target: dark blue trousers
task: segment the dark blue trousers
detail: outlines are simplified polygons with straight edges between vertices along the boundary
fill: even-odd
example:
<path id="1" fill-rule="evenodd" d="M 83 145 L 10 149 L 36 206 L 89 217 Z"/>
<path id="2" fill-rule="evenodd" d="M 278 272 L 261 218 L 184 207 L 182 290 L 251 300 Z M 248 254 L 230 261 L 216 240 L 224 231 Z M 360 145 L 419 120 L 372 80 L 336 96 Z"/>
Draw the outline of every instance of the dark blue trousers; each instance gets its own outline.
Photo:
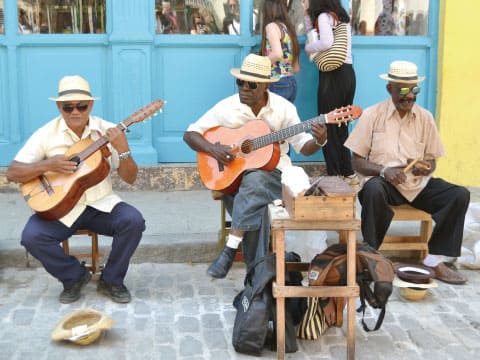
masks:
<path id="1" fill-rule="evenodd" d="M 145 226 L 145 220 L 139 211 L 131 205 L 121 202 L 114 207 L 111 213 L 106 213 L 88 206 L 70 228 L 59 221 L 47 221 L 35 214 L 30 217 L 22 233 L 21 243 L 33 257 L 39 260 L 47 271 L 65 285 L 69 286 L 76 282 L 84 273 L 84 269 L 76 257 L 65 254 L 60 244 L 71 236 L 79 229 L 88 229 L 99 234 L 113 237 L 112 247 L 102 275 L 105 282 L 114 285 L 121 285 L 126 275 L 131 257 L 135 251 L 141 239 Z"/>
<path id="2" fill-rule="evenodd" d="M 390 207 L 407 203 L 416 208 L 431 214 L 435 224 L 429 243 L 429 254 L 456 257 L 460 256 L 463 234 L 465 215 L 469 205 L 470 195 L 468 189 L 447 182 L 439 178 L 431 178 L 426 186 L 411 203 L 402 196 L 392 184 L 379 177 L 373 177 L 365 183 L 362 189 L 357 195 L 362 206 L 361 217 L 361 227 L 364 240 L 374 247 L 379 248 L 393 218 L 393 212 Z"/>

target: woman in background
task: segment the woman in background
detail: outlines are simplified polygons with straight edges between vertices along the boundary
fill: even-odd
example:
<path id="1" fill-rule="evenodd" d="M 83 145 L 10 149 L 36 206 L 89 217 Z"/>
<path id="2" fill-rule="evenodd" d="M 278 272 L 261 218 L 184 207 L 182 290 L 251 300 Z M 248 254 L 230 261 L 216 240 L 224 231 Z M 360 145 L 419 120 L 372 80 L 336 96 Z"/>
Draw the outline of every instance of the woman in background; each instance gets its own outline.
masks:
<path id="1" fill-rule="evenodd" d="M 299 54 L 300 50 L 294 26 L 293 26 L 288 17 L 287 7 L 285 1 L 273 0 L 265 0 L 263 8 L 263 22 L 264 26 L 262 31 L 261 54 L 268 57 L 272 64 L 272 77 L 280 78 L 279 82 L 270 83 L 269 90 L 285 98 L 293 103 L 296 97 L 297 91 L 297 83 L 294 74 L 300 71 L 299 58 Z"/>
<path id="2" fill-rule="evenodd" d="M 317 106 L 319 114 L 326 114 L 336 108 L 352 104 L 354 98 L 356 83 L 355 73 L 352 64 L 350 17 L 341 5 L 339 0 L 305 0 L 305 13 L 304 20 L 306 33 L 312 29 L 314 23 L 318 33 L 318 40 L 311 43 L 307 42 L 304 50 L 309 54 L 329 49 L 333 44 L 334 38 L 332 28 L 342 22 L 348 24 L 348 45 L 345 63 L 335 70 L 327 72 L 319 71 L 319 80 L 317 96 Z M 358 180 L 352 168 L 350 151 L 343 145 L 348 136 L 348 124 L 338 125 L 331 124 L 327 125 L 328 141 L 323 148 L 328 176 L 342 176 L 352 185 L 358 185 Z"/>

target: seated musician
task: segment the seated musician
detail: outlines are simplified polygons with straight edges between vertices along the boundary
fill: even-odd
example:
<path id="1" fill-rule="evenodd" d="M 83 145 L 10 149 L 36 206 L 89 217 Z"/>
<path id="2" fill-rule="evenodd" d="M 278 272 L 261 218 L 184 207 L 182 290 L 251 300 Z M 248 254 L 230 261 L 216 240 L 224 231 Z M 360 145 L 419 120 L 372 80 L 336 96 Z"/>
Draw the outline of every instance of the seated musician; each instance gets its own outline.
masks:
<path id="1" fill-rule="evenodd" d="M 248 169 L 244 173 L 237 191 L 232 194 L 223 196 L 227 209 L 232 217 L 231 230 L 225 246 L 220 254 L 207 270 L 208 274 L 215 278 L 225 278 L 230 268 L 239 244 L 242 243 L 243 254 L 248 269 L 255 260 L 267 254 L 269 242 L 270 223 L 268 217 L 268 204 L 281 197 L 281 170 L 292 163 L 287 153 L 290 143 L 296 152 L 300 152 L 304 155 L 311 155 L 318 151 L 327 141 L 326 127 L 315 123 L 311 126 L 311 134 L 302 132 L 289 138 L 280 145 L 281 153 L 277 167 L 271 171 L 256 169 Z M 277 81 L 271 77 L 271 64 L 268 57 L 251 54 L 244 59 L 241 69 L 232 69 L 231 74 L 235 77 L 239 92 L 219 102 L 194 123 L 189 126 L 184 135 L 185 142 L 195 151 L 207 153 L 226 167 L 235 165 L 236 155 L 232 148 L 220 142 L 211 143 L 202 136 L 206 130 L 218 126 L 229 128 L 238 128 L 254 120 L 261 119 L 273 130 L 285 129 L 300 122 L 295 106 L 286 99 L 268 91 L 269 82 Z"/>
<path id="2" fill-rule="evenodd" d="M 460 255 L 463 234 L 465 215 L 469 204 L 470 194 L 466 188 L 449 183 L 442 179 L 433 177 L 437 158 L 443 156 L 445 152 L 432 114 L 416 104 L 416 96 L 420 90 L 418 84 L 425 79 L 417 75 L 417 66 L 411 62 L 397 61 L 391 63 L 389 73 L 379 76 L 388 82 L 385 88 L 391 97 L 365 110 L 345 144 L 353 153 L 352 164 L 354 169 L 361 177 L 362 189 L 358 195 L 362 208 L 361 214 L 362 232 L 364 240 L 374 247 L 379 248 L 390 225 L 394 214 L 389 205 L 407 204 L 431 214 L 435 224 L 428 246 L 429 252 L 423 263 L 434 270 L 438 280 L 454 284 L 462 284 L 467 281 L 461 274 L 453 270 L 445 264 L 445 257 L 456 257 Z"/>
<path id="3" fill-rule="evenodd" d="M 90 281 L 91 275 L 76 258 L 65 254 L 60 243 L 71 236 L 79 229 L 87 229 L 99 234 L 113 237 L 112 247 L 109 257 L 98 283 L 97 290 L 119 303 L 126 303 L 131 300 L 131 296 L 124 283 L 130 259 L 140 242 L 145 226 L 144 218 L 138 210 L 120 199 L 112 190 L 110 174 L 104 180 L 86 190 L 70 212 L 57 220 L 48 220 L 35 213 L 29 219 L 22 233 L 21 243 L 34 257 L 40 261 L 46 270 L 63 284 L 64 289 L 59 297 L 60 303 L 72 303 L 80 298 L 82 288 Z M 71 178 L 84 162 L 79 163 L 64 155 L 71 146 L 82 139 L 96 140 L 103 135 L 108 139 L 111 156 L 107 161 L 116 168 L 119 175 L 125 182 L 131 184 L 135 182 L 138 170 L 135 162 L 131 155 L 125 134 L 113 124 L 95 116 L 89 116 L 96 98 L 91 96 L 89 83 L 81 77 L 76 75 L 63 77 L 59 83 L 58 97 L 49 99 L 55 101 L 60 115 L 39 129 L 31 136 L 7 169 L 8 180 L 25 184 L 48 172 L 59 173 Z M 62 201 L 71 201 L 67 197 Z"/>

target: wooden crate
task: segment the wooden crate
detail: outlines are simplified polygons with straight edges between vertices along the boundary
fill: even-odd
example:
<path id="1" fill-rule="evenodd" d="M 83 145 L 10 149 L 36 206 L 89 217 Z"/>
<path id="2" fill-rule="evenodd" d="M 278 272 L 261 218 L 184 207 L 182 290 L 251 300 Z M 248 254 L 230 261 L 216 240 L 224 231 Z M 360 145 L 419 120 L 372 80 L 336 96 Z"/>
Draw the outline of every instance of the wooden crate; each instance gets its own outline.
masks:
<path id="1" fill-rule="evenodd" d="M 322 190 L 325 195 L 319 196 L 305 196 L 299 193 L 297 197 L 293 197 L 292 193 L 286 185 L 282 183 L 282 195 L 284 205 L 292 220 L 323 220 L 330 221 L 355 219 L 356 191 L 340 178 L 333 176 L 328 176 L 318 179 L 318 185 Z"/>

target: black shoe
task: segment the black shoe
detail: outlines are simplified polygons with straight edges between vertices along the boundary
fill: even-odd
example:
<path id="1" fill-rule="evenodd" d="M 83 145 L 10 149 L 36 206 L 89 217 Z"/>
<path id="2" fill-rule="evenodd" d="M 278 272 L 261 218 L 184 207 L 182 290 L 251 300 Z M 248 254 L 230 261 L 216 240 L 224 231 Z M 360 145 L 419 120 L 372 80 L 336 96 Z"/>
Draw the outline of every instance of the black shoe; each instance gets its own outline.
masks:
<path id="1" fill-rule="evenodd" d="M 224 246 L 223 250 L 214 262 L 208 267 L 207 273 L 211 276 L 215 278 L 224 278 L 227 274 L 231 267 L 232 266 L 237 249 L 234 249 L 227 246 Z"/>
<path id="2" fill-rule="evenodd" d="M 85 272 L 79 280 L 72 285 L 68 287 L 64 285 L 64 289 L 59 297 L 59 301 L 64 304 L 68 304 L 76 301 L 80 298 L 80 294 L 81 290 L 90 280 L 92 276 L 89 271 L 85 270 Z"/>
<path id="3" fill-rule="evenodd" d="M 110 297 L 114 302 L 121 303 L 129 303 L 131 300 L 131 295 L 128 289 L 123 285 L 112 285 L 108 284 L 100 277 L 97 287 L 97 291 L 105 295 Z"/>

